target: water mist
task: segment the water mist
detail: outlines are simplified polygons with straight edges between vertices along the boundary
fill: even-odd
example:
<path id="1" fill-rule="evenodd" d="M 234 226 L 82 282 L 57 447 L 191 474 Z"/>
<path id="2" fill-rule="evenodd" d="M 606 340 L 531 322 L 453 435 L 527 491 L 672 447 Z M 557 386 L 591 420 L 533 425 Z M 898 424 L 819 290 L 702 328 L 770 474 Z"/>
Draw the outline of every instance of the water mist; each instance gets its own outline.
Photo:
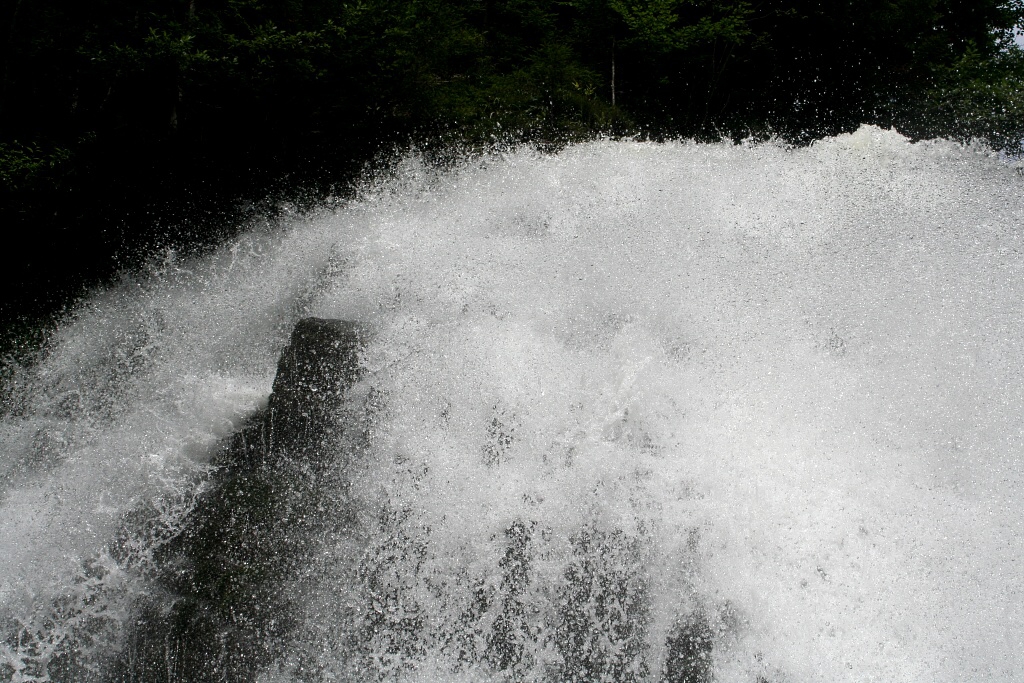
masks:
<path id="1" fill-rule="evenodd" d="M 912 144 L 895 133 L 867 128 L 808 146 L 593 142 L 547 156 L 522 150 L 435 173 L 414 159 L 337 211 L 243 236 L 203 259 L 168 260 L 88 299 L 54 337 L 45 360 L 15 378 L 0 432 L 0 680 L 126 680 L 125 653 L 149 605 L 173 603 L 164 551 L 199 514 L 223 467 L 216 455 L 267 403 L 282 350 L 299 319 L 347 320 L 359 328 L 358 370 L 326 421 L 348 437 L 324 441 L 302 473 L 318 501 L 302 513 L 338 523 L 289 527 L 303 555 L 275 592 L 290 610 L 257 674 L 259 681 L 565 681 L 666 682 L 1011 681 L 1024 670 L 1024 372 L 1024 185 L 1017 170 L 993 155 L 941 141 Z M 207 680 L 233 680 L 226 664 Z"/>

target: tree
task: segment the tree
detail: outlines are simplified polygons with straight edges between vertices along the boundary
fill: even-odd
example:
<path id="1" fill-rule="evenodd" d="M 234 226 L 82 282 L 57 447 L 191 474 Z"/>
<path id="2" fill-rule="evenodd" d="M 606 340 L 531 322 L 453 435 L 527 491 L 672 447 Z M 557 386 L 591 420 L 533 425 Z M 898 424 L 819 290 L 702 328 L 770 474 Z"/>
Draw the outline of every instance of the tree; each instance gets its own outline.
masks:
<path id="1" fill-rule="evenodd" d="M 1002 148 L 1017 149 L 1024 129 L 1024 57 L 1011 40 L 1014 26 L 1024 25 L 1024 0 L 462 0 L 46 0 L 16 1 L 0 14 L 0 61 L 0 221 L 37 239 L 31 266 L 13 265 L 6 270 L 8 301 L 54 285 L 61 272 L 111 273 L 126 241 L 144 252 L 159 243 L 208 243 L 225 234 L 217 227 L 241 224 L 240 205 L 271 207 L 276 199 L 325 195 L 385 146 L 395 143 L 485 145 L 498 138 L 558 144 L 600 133 L 712 139 L 776 135 L 798 143 L 872 123 L 897 128 L 915 136 L 981 137 Z"/>

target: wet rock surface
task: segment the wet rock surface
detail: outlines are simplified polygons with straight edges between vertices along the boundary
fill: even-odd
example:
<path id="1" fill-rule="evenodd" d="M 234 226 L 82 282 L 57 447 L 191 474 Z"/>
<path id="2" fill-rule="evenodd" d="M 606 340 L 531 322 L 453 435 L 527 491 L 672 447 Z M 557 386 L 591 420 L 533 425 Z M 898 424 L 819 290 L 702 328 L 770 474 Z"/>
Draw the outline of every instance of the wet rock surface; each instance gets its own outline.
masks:
<path id="1" fill-rule="evenodd" d="M 155 543 L 153 590 L 127 625 L 124 647 L 101 680 L 110 683 L 146 682 L 253 681 L 268 668 L 287 671 L 294 680 L 327 681 L 309 625 L 309 596 L 323 591 L 324 572 L 339 578 L 338 565 L 348 565 L 347 577 L 320 606 L 346 680 L 390 680 L 402 672 L 411 674 L 434 647 L 451 659 L 456 670 L 480 670 L 505 681 L 712 683 L 719 618 L 695 601 L 693 612 L 678 616 L 664 643 L 663 662 L 652 656 L 650 579 L 647 573 L 650 538 L 590 523 L 571 538 L 570 554 L 554 583 L 535 572 L 541 526 L 525 518 L 506 528 L 493 584 L 456 580 L 444 588 L 425 572 L 430 533 L 407 523 L 408 511 L 385 506 L 368 516 L 352 487 L 351 471 L 367 447 L 365 425 L 353 415 L 351 389 L 359 377 L 360 328 L 349 322 L 308 318 L 299 322 L 281 356 L 268 406 L 251 417 L 224 447 L 204 492 L 176 534 Z M 461 603 L 471 593 L 467 608 L 451 623 L 432 625 L 427 603 Z M 125 526 L 136 534 L 146 525 L 143 518 Z M 409 589 L 418 583 L 425 587 L 419 594 Z"/>
<path id="2" fill-rule="evenodd" d="M 295 624 L 295 611 L 289 596 L 317 549 L 316 540 L 353 524 L 339 505 L 349 485 L 346 480 L 347 432 L 339 417 L 339 406 L 358 375 L 359 327 L 349 322 L 309 318 L 299 321 L 281 357 L 268 407 L 252 416 L 215 461 L 219 467 L 183 529 L 158 551 L 154 598 L 140 608 L 108 681 L 249 681 L 282 651 Z"/>

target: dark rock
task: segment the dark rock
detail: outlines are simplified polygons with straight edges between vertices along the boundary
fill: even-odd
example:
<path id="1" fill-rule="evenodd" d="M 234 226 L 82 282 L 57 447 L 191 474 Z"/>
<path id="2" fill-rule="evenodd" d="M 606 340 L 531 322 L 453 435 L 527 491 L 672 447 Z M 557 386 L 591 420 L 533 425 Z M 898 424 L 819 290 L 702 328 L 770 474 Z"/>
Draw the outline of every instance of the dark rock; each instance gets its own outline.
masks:
<path id="1" fill-rule="evenodd" d="M 356 324 L 348 321 L 306 318 L 299 321 L 294 328 L 289 346 L 282 352 L 268 407 L 270 427 L 271 451 L 297 446 L 305 448 L 319 445 L 326 436 L 325 430 L 336 416 L 346 390 L 354 383 L 359 374 L 358 353 L 361 343 L 361 330 Z"/>
<path id="2" fill-rule="evenodd" d="M 108 680 L 154 683 L 220 680 L 239 683 L 254 680 L 258 672 L 282 653 L 298 617 L 287 590 L 301 577 L 321 539 L 355 524 L 343 501 L 347 490 L 346 465 L 354 455 L 340 413 L 347 392 L 359 375 L 358 354 L 362 339 L 359 328 L 350 322 L 307 318 L 297 323 L 288 346 L 282 354 L 268 407 L 251 417 L 215 461 L 219 466 L 208 489 L 178 534 L 166 542 L 158 553 L 153 600 L 139 607 L 124 650 Z"/>
<path id="3" fill-rule="evenodd" d="M 559 680 L 574 683 L 588 683 L 592 681 L 615 681 L 619 683 L 638 683 L 648 679 L 649 671 L 646 656 L 650 605 L 648 579 L 645 573 L 644 542 L 640 539 L 631 537 L 619 530 L 607 531 L 594 526 L 584 529 L 573 537 L 574 559 L 564 574 L 566 581 L 560 592 L 561 620 L 556 629 L 556 648 L 563 657 Z"/>
<path id="4" fill-rule="evenodd" d="M 714 633 L 706 611 L 699 607 L 677 623 L 668 637 L 667 644 L 668 653 L 662 683 L 709 683 L 713 680 L 712 669 L 713 662 L 712 657 L 714 641 Z"/>
<path id="5" fill-rule="evenodd" d="M 509 672 L 518 678 L 522 678 L 521 672 L 528 669 L 533 664 L 525 654 L 525 645 L 531 637 L 530 626 L 523 598 L 531 578 L 533 525 L 529 526 L 518 520 L 506 530 L 507 544 L 505 553 L 498 566 L 502 570 L 500 607 L 494 622 L 487 646 L 487 659 L 496 670 Z"/>
<path id="6" fill-rule="evenodd" d="M 223 449 L 209 487 L 182 528 L 171 537 L 157 539 L 160 530 L 146 532 L 159 548 L 151 600 L 138 606 L 124 648 L 106 683 L 184 683 L 216 680 L 231 683 L 251 681 L 277 659 L 302 663 L 301 613 L 294 596 L 318 588 L 317 559 L 350 547 L 352 614 L 336 634 L 358 680 L 381 680 L 426 656 L 429 637 L 428 613 L 405 588 L 415 583 L 428 550 L 428 539 L 406 519 L 410 511 L 383 505 L 378 519 L 382 542 L 375 547 L 357 527 L 357 501 L 350 482 L 368 437 L 349 392 L 359 376 L 360 329 L 349 322 L 311 319 L 299 321 L 281 357 L 267 408 L 252 416 Z M 461 629 L 446 634 L 442 646 L 464 666 L 489 669 L 508 681 L 526 680 L 544 665 L 546 680 L 571 683 L 610 682 L 713 683 L 713 652 L 723 632 L 723 614 L 697 604 L 669 631 L 665 664 L 655 669 L 650 659 L 650 537 L 589 523 L 571 537 L 572 551 L 558 584 L 545 589 L 534 585 L 541 529 L 529 519 L 515 521 L 505 529 L 504 551 L 498 562 L 499 578 L 490 585 L 454 578 L 451 584 L 430 584 L 437 600 L 449 589 L 473 592 Z M 504 413 L 488 429 L 488 466 L 499 467 L 515 443 L 515 418 Z M 551 664 L 534 661 L 540 633 L 550 633 Z M 529 607 L 538 597 L 556 602 L 550 613 Z M 314 657 L 307 673 L 316 681 Z M 132 528 L 145 528 L 144 514 Z"/>

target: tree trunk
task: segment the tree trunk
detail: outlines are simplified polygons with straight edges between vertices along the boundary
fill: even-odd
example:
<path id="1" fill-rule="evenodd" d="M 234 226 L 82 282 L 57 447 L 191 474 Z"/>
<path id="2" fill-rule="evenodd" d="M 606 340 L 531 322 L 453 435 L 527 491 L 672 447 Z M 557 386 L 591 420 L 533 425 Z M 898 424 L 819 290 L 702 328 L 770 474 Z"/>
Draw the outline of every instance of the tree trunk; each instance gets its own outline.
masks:
<path id="1" fill-rule="evenodd" d="M 616 73 L 615 50 L 615 39 L 612 37 L 611 62 L 611 103 L 614 108 L 616 105 Z"/>

